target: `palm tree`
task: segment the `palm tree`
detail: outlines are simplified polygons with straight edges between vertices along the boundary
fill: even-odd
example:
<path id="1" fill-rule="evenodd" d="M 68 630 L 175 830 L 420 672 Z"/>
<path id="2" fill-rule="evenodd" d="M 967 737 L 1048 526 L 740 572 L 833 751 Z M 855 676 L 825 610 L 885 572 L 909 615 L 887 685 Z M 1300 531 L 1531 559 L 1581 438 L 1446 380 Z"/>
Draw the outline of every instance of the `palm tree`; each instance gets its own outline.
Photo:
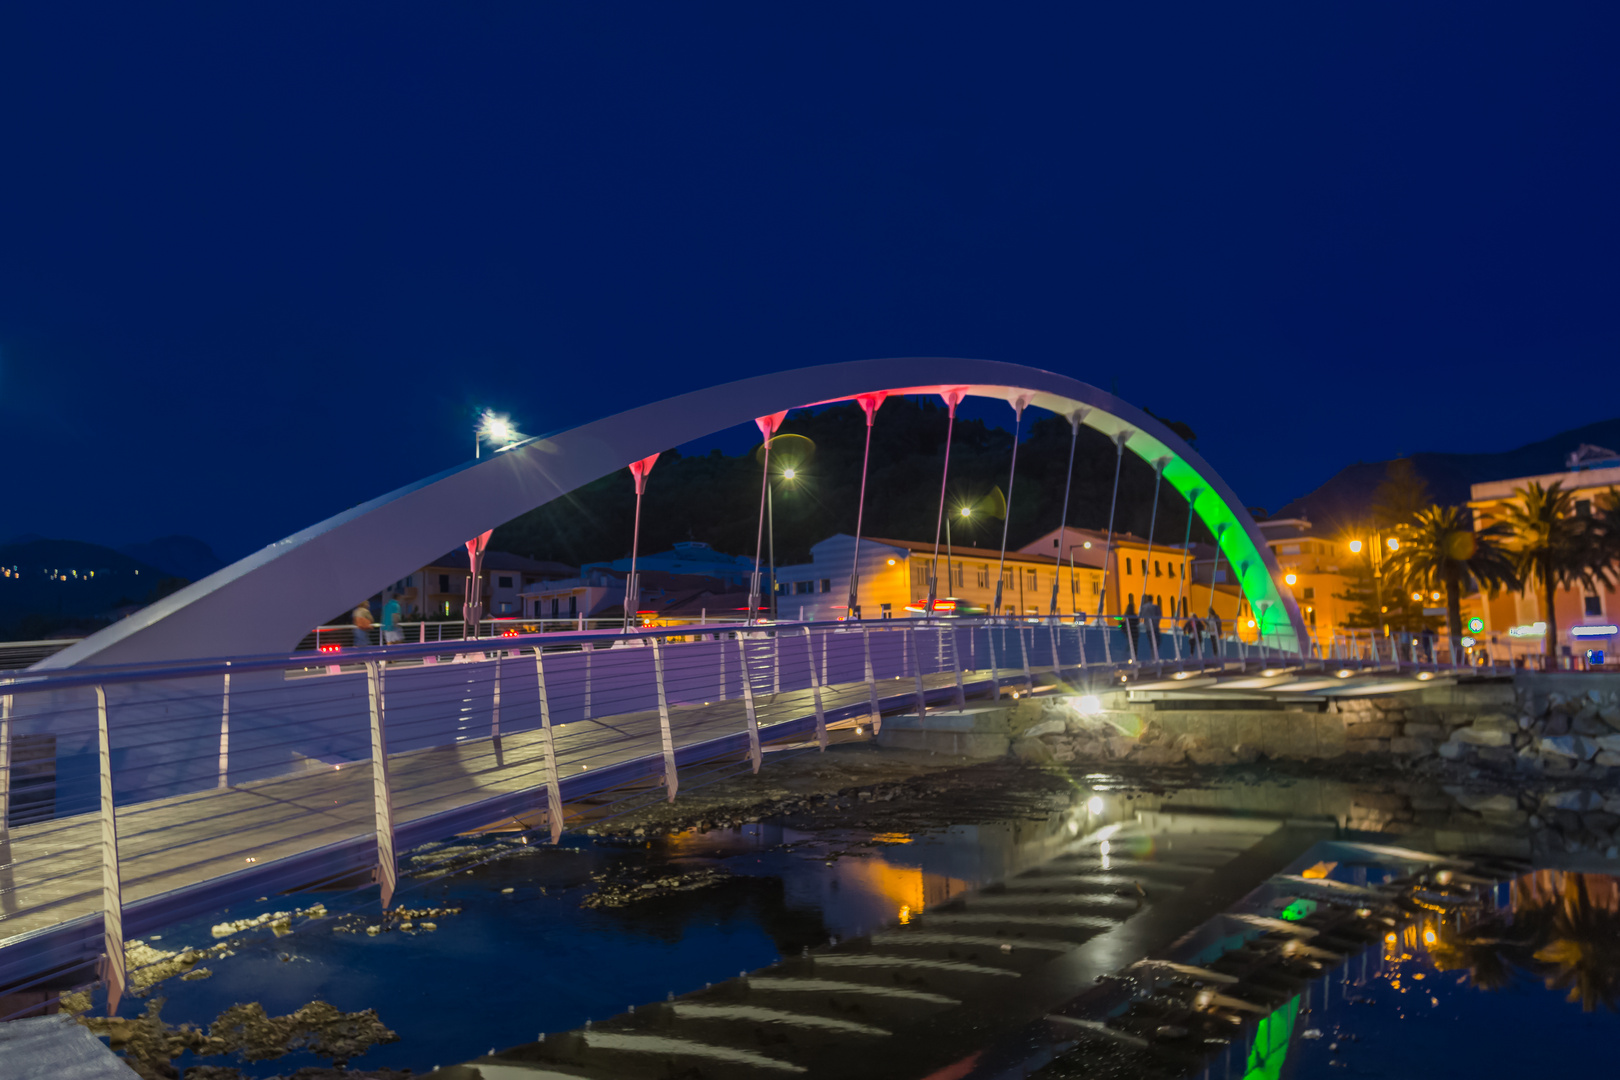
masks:
<path id="1" fill-rule="evenodd" d="M 1579 583 L 1595 589 L 1598 581 L 1610 582 L 1609 562 L 1596 543 L 1596 531 L 1589 529 L 1587 520 L 1575 514 L 1573 492 L 1564 490 L 1560 480 L 1545 487 L 1537 480 L 1515 490 L 1517 500 L 1507 504 L 1504 523 L 1515 539 L 1512 554 L 1517 575 L 1525 583 L 1535 582 L 1542 595 L 1546 628 L 1543 662 L 1551 665 L 1557 654 L 1558 632 L 1555 605 L 1556 588 Z"/>
<path id="2" fill-rule="evenodd" d="M 1518 577 L 1511 554 L 1502 546 L 1511 534 L 1506 526 L 1492 523 L 1475 530 L 1469 513 L 1462 508 L 1433 505 L 1417 511 L 1401 529 L 1401 546 L 1391 557 L 1391 570 L 1405 588 L 1428 591 L 1437 587 L 1444 588 L 1453 662 L 1457 660 L 1462 630 L 1460 603 L 1464 591 L 1489 590 L 1493 595 L 1504 586 L 1518 588 Z"/>

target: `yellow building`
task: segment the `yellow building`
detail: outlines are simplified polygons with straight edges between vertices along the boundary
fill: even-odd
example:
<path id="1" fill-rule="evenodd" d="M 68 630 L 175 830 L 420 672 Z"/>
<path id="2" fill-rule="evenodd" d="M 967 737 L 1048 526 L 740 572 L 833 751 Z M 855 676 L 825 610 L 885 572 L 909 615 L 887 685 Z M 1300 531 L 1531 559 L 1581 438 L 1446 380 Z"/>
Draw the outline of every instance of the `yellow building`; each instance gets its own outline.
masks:
<path id="1" fill-rule="evenodd" d="M 919 614 L 927 599 L 934 562 L 933 543 L 864 537 L 860 544 L 860 577 L 858 603 L 863 618 L 900 618 Z M 1059 565 L 1056 557 L 1009 550 L 1005 559 L 1002 614 L 1043 615 L 1049 612 L 1054 573 L 1058 576 L 1059 612 L 1068 617 L 1077 610 L 1092 614 L 1103 584 L 1101 567 Z M 839 534 L 811 547 L 811 563 L 778 567 L 778 609 L 783 618 L 823 620 L 846 618 L 849 581 L 855 545 L 854 536 Z M 941 542 L 938 559 L 939 584 L 935 600 L 952 600 L 963 613 L 988 613 L 994 604 L 999 553 L 995 550 L 953 545 L 948 552 Z"/>
<path id="2" fill-rule="evenodd" d="M 1258 526 L 1282 573 L 1282 586 L 1292 593 L 1308 631 L 1323 649 L 1330 643 L 1334 632 L 1345 628 L 1355 605 L 1341 598 L 1351 589 L 1350 560 L 1356 557 L 1349 549 L 1349 539 L 1322 535 L 1304 518 L 1290 518 L 1259 522 Z"/>
<path id="3" fill-rule="evenodd" d="M 1556 482 L 1572 494 L 1576 516 L 1589 516 L 1597 498 L 1620 486 L 1620 456 L 1601 448 L 1584 445 L 1569 456 L 1570 469 L 1565 472 L 1492 481 L 1472 485 L 1470 505 L 1477 529 L 1504 518 L 1507 506 L 1523 502 L 1517 492 L 1533 481 L 1547 487 Z M 1620 622 L 1620 590 L 1600 584 L 1593 590 L 1580 585 L 1558 589 L 1554 599 L 1560 645 L 1578 657 L 1588 649 L 1616 650 L 1620 637 L 1614 626 Z M 1545 638 L 1545 604 L 1536 582 L 1528 582 L 1520 593 L 1504 592 L 1494 599 L 1482 598 L 1478 601 L 1485 639 L 1502 647 L 1511 641 L 1538 651 Z"/>

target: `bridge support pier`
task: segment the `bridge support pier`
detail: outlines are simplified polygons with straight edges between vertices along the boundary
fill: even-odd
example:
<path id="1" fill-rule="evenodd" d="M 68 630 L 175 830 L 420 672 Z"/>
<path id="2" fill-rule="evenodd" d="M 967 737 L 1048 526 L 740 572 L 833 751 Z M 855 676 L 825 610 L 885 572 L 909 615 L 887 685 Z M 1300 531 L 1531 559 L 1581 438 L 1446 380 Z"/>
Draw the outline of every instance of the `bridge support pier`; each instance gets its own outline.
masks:
<path id="1" fill-rule="evenodd" d="M 865 675 L 870 697 L 869 716 L 875 737 L 881 730 L 881 715 L 872 656 L 870 632 L 866 626 L 861 627 L 864 651 Z"/>
<path id="2" fill-rule="evenodd" d="M 545 774 L 547 805 L 547 819 L 553 845 L 558 844 L 562 832 L 563 814 L 560 792 L 560 781 L 551 722 L 548 691 L 543 666 L 542 647 L 538 643 L 535 647 L 537 690 L 541 721 L 541 742 Z"/>
<path id="3" fill-rule="evenodd" d="M 231 672 L 227 671 L 223 676 L 222 710 L 219 741 L 217 787 L 222 788 L 228 787 L 229 733 L 230 695 Z"/>
<path id="4" fill-rule="evenodd" d="M 374 875 L 381 888 L 381 905 L 385 911 L 390 905 L 397 881 L 397 871 L 385 731 L 382 676 L 378 661 L 367 661 L 366 666 L 372 760 L 374 811 L 378 864 Z"/>
<path id="5" fill-rule="evenodd" d="M 747 656 L 746 640 L 743 634 L 739 633 L 738 639 L 742 671 L 742 687 L 752 771 L 757 774 L 761 768 L 762 760 L 756 711 Z M 773 639 L 773 662 L 779 655 Z M 660 675 L 660 700 L 662 708 L 662 683 Z M 667 717 L 665 721 L 667 741 Z M 673 758 L 671 757 L 671 768 L 673 768 Z"/>
<path id="6" fill-rule="evenodd" d="M 678 789 L 678 776 L 673 743 L 670 714 L 667 699 L 663 658 L 663 642 L 658 638 L 652 638 L 652 646 L 656 689 L 660 726 L 661 744 L 665 770 L 665 783 L 668 801 L 673 803 Z M 756 757 L 755 772 L 759 768 Z"/>
<path id="7" fill-rule="evenodd" d="M 812 630 L 806 625 L 805 636 L 815 715 L 817 739 L 820 751 L 825 751 L 828 741 L 821 688 L 825 673 L 819 679 L 816 668 L 814 644 Z M 825 648 L 826 638 L 824 634 L 823 643 Z M 823 656 L 825 663 L 825 650 Z"/>
<path id="8" fill-rule="evenodd" d="M 105 689 L 99 685 L 95 687 L 97 706 L 98 746 L 103 882 L 103 953 L 100 976 L 107 989 L 108 1016 L 116 1015 L 119 1002 L 126 985 L 126 973 L 122 926 L 121 883 L 115 809 L 113 797 L 108 713 Z"/>

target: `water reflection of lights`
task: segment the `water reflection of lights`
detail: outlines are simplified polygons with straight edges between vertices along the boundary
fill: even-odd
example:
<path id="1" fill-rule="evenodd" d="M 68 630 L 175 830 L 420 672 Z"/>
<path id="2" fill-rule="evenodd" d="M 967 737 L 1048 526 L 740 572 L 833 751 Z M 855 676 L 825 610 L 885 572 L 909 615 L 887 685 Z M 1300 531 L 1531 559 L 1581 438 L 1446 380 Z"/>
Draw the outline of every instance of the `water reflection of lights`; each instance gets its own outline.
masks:
<path id="1" fill-rule="evenodd" d="M 1087 806 L 1090 813 L 1097 815 L 1102 813 L 1105 807 L 1104 800 L 1099 796 L 1092 796 L 1088 801 Z"/>
<path id="2" fill-rule="evenodd" d="M 1438 940 L 1438 936 L 1432 928 L 1426 928 L 1423 932 L 1423 941 L 1426 946 L 1433 946 Z"/>
<path id="3" fill-rule="evenodd" d="M 898 921 L 902 926 L 910 923 L 912 911 L 909 905 L 902 905 L 898 914 Z"/>
<path id="4" fill-rule="evenodd" d="M 1104 840 L 1099 843 L 1099 850 L 1101 858 L 1100 863 L 1100 868 L 1105 871 L 1111 870 L 1111 864 L 1110 858 L 1111 846 L 1108 840 Z"/>

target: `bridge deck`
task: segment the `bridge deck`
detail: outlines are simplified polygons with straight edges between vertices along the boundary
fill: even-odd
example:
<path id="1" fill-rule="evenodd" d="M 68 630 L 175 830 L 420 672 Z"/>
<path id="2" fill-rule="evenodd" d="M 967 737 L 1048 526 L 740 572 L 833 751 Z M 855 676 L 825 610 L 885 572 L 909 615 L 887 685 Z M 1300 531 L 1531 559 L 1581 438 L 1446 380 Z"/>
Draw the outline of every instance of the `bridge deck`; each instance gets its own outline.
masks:
<path id="1" fill-rule="evenodd" d="M 375 860 L 372 764 L 361 761 L 119 807 L 117 814 L 126 934 L 132 934 L 268 890 L 292 888 L 363 869 Z M 540 731 L 530 730 L 389 755 L 389 776 L 396 836 L 400 849 L 542 807 L 544 773 Z M 0 952 L 70 922 L 98 921 L 103 898 L 100 815 L 84 814 L 12 828 L 7 852 L 0 853 Z M 660 725 L 656 710 L 568 723 L 553 728 L 564 797 L 573 799 L 662 771 Z M 671 724 L 682 765 L 746 747 L 746 714 L 742 701 L 671 707 Z M 800 734 L 813 724 L 814 704 L 810 689 L 755 696 L 764 741 Z M 830 719 L 866 713 L 871 695 L 863 681 L 823 687 L 823 707 Z M 909 707 L 915 696 L 915 679 L 880 681 L 880 706 L 889 709 Z M 923 676 L 930 701 L 954 696 L 954 675 L 942 672 Z M 989 687 L 990 672 L 963 673 L 981 692 Z M 1022 671 L 1000 670 L 1002 679 L 1022 679 Z"/>

